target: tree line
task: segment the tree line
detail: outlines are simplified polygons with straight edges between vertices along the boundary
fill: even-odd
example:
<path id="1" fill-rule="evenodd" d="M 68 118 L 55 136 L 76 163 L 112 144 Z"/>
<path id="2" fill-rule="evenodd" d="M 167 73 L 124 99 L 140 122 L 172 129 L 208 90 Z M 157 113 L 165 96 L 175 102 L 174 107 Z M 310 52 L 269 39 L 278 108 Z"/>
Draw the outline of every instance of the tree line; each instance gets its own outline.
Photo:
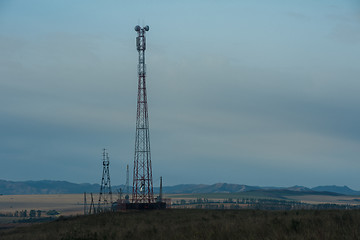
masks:
<path id="1" fill-rule="evenodd" d="M 360 205 L 340 204 L 313 204 L 305 203 L 298 201 L 289 200 L 267 199 L 260 199 L 250 198 L 234 199 L 230 198 L 221 200 L 210 200 L 206 198 L 196 198 L 198 199 L 188 200 L 183 199 L 175 201 L 172 205 L 175 208 L 189 208 L 212 209 L 247 209 L 270 210 L 294 210 L 307 209 L 314 210 L 337 209 L 360 209 Z"/>
<path id="2" fill-rule="evenodd" d="M 44 212 L 47 216 L 54 216 L 59 214 L 59 212 L 55 210 L 44 211 L 32 209 L 33 210 L 23 210 L 12 212 L 0 213 L 0 217 L 10 217 L 29 218 L 41 218 L 43 215 Z"/>

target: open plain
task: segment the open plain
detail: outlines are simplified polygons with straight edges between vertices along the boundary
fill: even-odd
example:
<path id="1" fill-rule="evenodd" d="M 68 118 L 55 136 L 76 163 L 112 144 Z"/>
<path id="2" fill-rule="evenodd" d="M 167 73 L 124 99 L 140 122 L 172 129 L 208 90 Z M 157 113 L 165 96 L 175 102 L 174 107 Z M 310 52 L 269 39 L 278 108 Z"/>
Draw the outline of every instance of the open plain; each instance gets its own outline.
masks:
<path id="1" fill-rule="evenodd" d="M 360 210 L 304 210 L 300 209 L 284 211 L 267 211 L 251 209 L 245 209 L 247 204 L 239 204 L 240 209 L 228 209 L 231 205 L 230 200 L 235 201 L 242 199 L 266 199 L 280 201 L 295 201 L 313 204 L 334 204 L 354 206 L 359 204 L 360 197 L 340 195 L 336 196 L 318 195 L 285 195 L 281 194 L 269 196 L 267 192 L 245 192 L 239 193 L 185 194 L 168 194 L 164 196 L 173 203 L 172 208 L 168 210 L 111 212 L 83 216 L 84 210 L 84 194 L 30 195 L 0 195 L 0 213 L 5 215 L 24 210 L 39 210 L 43 212 L 43 217 L 47 217 L 45 212 L 54 210 L 59 213 L 56 217 L 43 220 L 51 222 L 40 223 L 36 219 L 4 216 L 0 216 L 0 239 L 4 240 L 17 239 L 50 239 L 54 240 L 79 239 L 143 239 L 145 235 L 147 239 L 270 239 L 360 239 L 360 233 Z M 222 210 L 206 209 L 194 209 L 205 204 L 198 203 L 205 200 L 226 207 Z M 98 195 L 94 195 L 94 203 L 97 203 Z M 87 205 L 91 204 L 88 194 Z"/>
<path id="2" fill-rule="evenodd" d="M 14 213 L 15 211 L 30 210 L 32 209 L 44 211 L 55 210 L 59 212 L 61 216 L 79 215 L 83 214 L 84 204 L 84 194 L 45 194 L 43 195 L 0 195 L 0 213 Z M 182 200 L 189 202 L 199 199 L 206 199 L 216 201 L 225 201 L 229 199 L 271 199 L 298 201 L 303 203 L 318 204 L 323 204 L 327 203 L 332 204 L 341 204 L 360 205 L 360 196 L 353 196 L 341 195 L 337 196 L 323 195 L 287 195 L 281 194 L 269 196 L 264 193 L 258 192 L 244 192 L 240 193 L 222 193 L 200 194 L 166 194 L 164 197 L 171 200 L 172 203 L 180 202 Z M 94 194 L 93 197 L 95 206 L 98 201 L 98 194 Z M 90 195 L 87 193 L 87 206 L 91 203 Z M 117 195 L 114 195 L 114 199 L 116 199 Z M 177 208 L 174 204 L 173 208 Z"/>
<path id="3" fill-rule="evenodd" d="M 4 195 L 0 196 L 0 213 L 13 213 L 16 211 L 29 210 L 27 211 L 33 210 L 31 209 L 45 211 L 54 210 L 58 211 L 61 215 L 66 216 L 79 214 L 83 213 L 83 203 L 84 199 L 83 194 L 57 194 L 53 195 L 49 194 L 42 195 Z M 94 200 L 98 198 L 98 196 L 94 194 Z"/>

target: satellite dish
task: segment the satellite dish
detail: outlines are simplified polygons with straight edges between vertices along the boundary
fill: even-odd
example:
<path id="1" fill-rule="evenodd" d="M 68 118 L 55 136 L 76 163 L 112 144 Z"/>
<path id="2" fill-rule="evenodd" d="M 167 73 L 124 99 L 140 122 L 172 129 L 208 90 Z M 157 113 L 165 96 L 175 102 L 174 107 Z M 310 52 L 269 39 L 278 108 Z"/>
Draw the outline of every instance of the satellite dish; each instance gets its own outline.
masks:
<path id="1" fill-rule="evenodd" d="M 139 25 L 138 25 L 136 26 L 135 27 L 135 31 L 137 31 L 137 32 L 141 30 L 139 29 L 141 29 Z"/>
<path id="2" fill-rule="evenodd" d="M 149 31 L 149 26 L 147 25 L 144 27 L 145 31 Z"/>

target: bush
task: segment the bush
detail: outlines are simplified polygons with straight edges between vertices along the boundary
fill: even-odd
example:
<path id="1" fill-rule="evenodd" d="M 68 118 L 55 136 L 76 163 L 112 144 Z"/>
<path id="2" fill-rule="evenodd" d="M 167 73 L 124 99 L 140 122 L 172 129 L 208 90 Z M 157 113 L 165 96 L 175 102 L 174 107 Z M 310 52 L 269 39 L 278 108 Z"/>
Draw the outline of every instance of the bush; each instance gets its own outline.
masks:
<path id="1" fill-rule="evenodd" d="M 58 211 L 54 210 L 50 210 L 45 213 L 50 216 L 59 215 L 60 213 Z"/>

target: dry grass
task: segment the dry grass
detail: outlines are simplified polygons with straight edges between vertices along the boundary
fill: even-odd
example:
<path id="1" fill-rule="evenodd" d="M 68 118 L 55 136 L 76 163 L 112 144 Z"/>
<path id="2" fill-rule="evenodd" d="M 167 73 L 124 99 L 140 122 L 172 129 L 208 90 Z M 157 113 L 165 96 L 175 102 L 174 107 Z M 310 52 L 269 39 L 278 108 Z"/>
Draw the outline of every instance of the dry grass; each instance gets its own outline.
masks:
<path id="1" fill-rule="evenodd" d="M 29 227 L 0 231 L 0 239 L 5 240 L 21 239 L 38 240 L 44 239 L 59 240 L 82 239 L 156 239 L 160 240 L 185 239 L 292 239 L 360 239 L 360 211 L 333 210 L 315 211 L 310 210 L 292 211 L 266 211 L 244 210 L 187 210 L 173 209 L 160 211 L 139 211 L 108 213 L 97 215 L 63 218 L 55 222 L 40 224 Z"/>
<path id="2" fill-rule="evenodd" d="M 0 213 L 13 212 L 17 211 L 34 209 L 39 210 L 46 211 L 54 209 L 60 212 L 65 216 L 81 214 L 83 213 L 83 194 L 62 194 L 52 195 L 4 195 L 0 196 Z M 347 196 L 304 195 L 302 196 L 285 196 L 290 200 L 295 200 L 315 204 L 321 203 L 352 204 L 360 205 L 360 196 Z M 169 194 L 164 196 L 167 198 L 171 198 L 173 202 L 183 199 L 187 201 L 191 200 L 195 200 L 198 198 L 208 198 L 209 200 L 220 201 L 231 197 L 233 199 L 245 197 L 252 197 L 245 194 L 247 193 L 238 193 L 237 195 L 231 194 Z M 97 203 L 98 199 L 98 195 L 94 193 L 94 202 Z M 90 195 L 87 196 L 88 204 L 90 204 Z"/>
<path id="3" fill-rule="evenodd" d="M 33 209 L 45 211 L 51 210 L 55 209 L 65 216 L 74 215 L 83 213 L 83 194 L 59 194 L 57 195 L 6 195 L 0 196 L 0 213 L 12 212 L 24 210 L 29 210 Z M 94 201 L 98 199 L 98 195 L 94 195 Z"/>
<path id="4" fill-rule="evenodd" d="M 359 205 L 360 203 L 360 197 L 358 196 L 346 196 L 348 195 L 340 196 L 336 196 L 316 195 L 303 195 L 301 196 L 294 196 L 288 197 L 288 199 L 305 202 L 305 203 L 316 204 L 332 203 L 333 204 L 342 204 Z"/>

